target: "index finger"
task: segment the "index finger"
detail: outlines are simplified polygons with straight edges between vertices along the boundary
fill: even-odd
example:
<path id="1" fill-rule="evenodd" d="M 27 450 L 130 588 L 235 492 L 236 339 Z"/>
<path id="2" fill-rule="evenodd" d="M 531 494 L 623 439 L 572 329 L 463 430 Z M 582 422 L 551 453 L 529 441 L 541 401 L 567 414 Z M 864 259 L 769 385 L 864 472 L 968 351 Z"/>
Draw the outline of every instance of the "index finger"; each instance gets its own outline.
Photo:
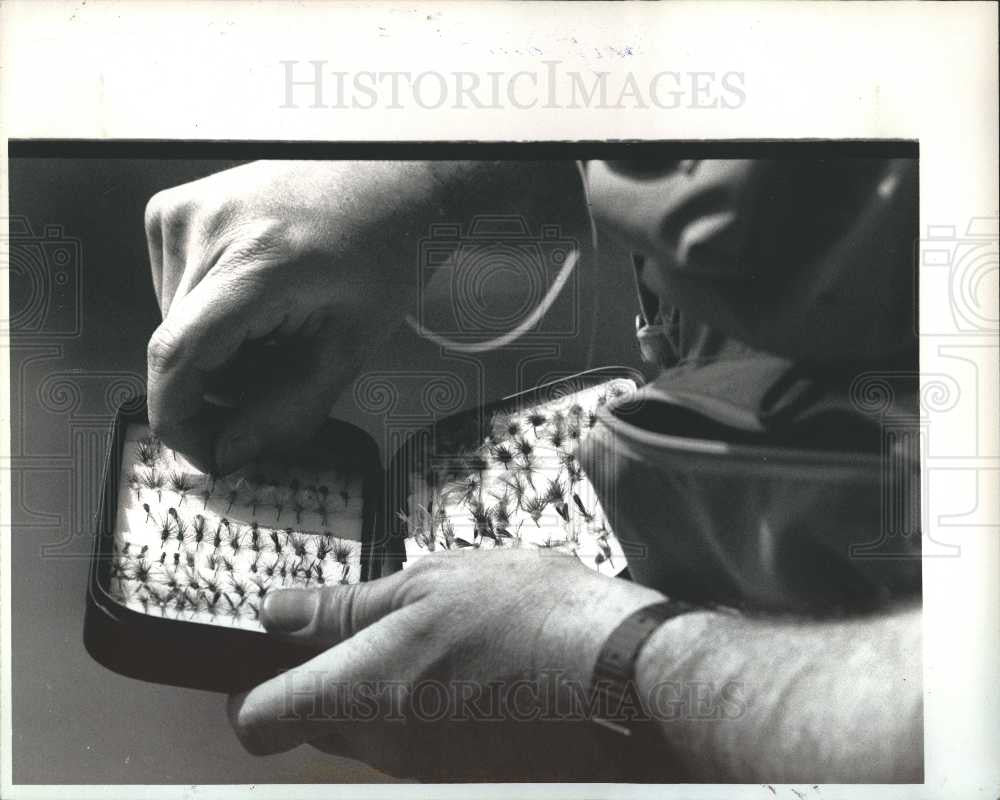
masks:
<path id="1" fill-rule="evenodd" d="M 235 291 L 219 278 L 209 278 L 199 283 L 191 292 L 173 303 L 166 318 L 153 334 L 147 347 L 148 393 L 147 401 L 150 425 L 153 432 L 169 446 L 182 452 L 200 468 L 210 472 L 213 466 L 213 424 L 206 415 L 204 397 L 207 374 L 231 359 L 249 335 L 247 293 Z"/>
<path id="2" fill-rule="evenodd" d="M 230 723 L 244 747 L 253 755 L 267 755 L 286 751 L 304 743 L 338 734 L 348 743 L 352 740 L 351 732 L 361 721 L 370 727 L 373 721 L 385 717 L 383 704 L 392 702 L 392 694 L 379 690 L 398 685 L 405 676 L 401 671 L 413 659 L 414 608 L 406 608 L 388 616 L 307 662 L 244 693 L 230 696 L 227 707 Z"/>

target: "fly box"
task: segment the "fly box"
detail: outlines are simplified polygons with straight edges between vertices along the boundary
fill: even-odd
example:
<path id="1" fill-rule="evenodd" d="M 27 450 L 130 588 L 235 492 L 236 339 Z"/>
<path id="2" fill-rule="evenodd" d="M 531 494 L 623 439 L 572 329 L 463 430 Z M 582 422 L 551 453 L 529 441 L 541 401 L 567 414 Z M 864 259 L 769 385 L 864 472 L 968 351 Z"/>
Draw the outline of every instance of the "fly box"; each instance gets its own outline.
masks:
<path id="1" fill-rule="evenodd" d="M 542 548 L 574 555 L 591 568 L 612 576 L 625 570 L 626 556 L 610 528 L 594 487 L 581 468 L 575 453 L 594 425 L 599 407 L 634 390 L 638 381 L 619 370 L 600 369 L 548 383 L 498 402 L 448 417 L 406 441 L 382 470 L 375 441 L 359 428 L 331 419 L 292 460 L 255 463 L 227 476 L 206 475 L 150 435 L 144 397 L 124 404 L 115 417 L 105 466 L 85 620 L 85 646 L 96 660 L 123 675 L 156 682 L 228 693 L 248 688 L 310 658 L 316 651 L 266 634 L 258 616 L 267 592 L 286 587 L 313 587 L 370 580 L 426 554 L 453 549 Z"/>
<path id="2" fill-rule="evenodd" d="M 95 659 L 119 673 L 135 678 L 200 689 L 232 691 L 252 686 L 309 657 L 302 646 L 267 636 L 259 620 L 260 605 L 269 590 L 363 581 L 379 575 L 384 549 L 375 539 L 381 475 L 375 442 L 358 428 L 330 420 L 295 458 L 295 464 L 280 461 L 256 463 L 227 476 L 207 476 L 149 434 L 145 398 L 136 398 L 117 410 L 104 471 L 85 622 L 85 646 Z"/>

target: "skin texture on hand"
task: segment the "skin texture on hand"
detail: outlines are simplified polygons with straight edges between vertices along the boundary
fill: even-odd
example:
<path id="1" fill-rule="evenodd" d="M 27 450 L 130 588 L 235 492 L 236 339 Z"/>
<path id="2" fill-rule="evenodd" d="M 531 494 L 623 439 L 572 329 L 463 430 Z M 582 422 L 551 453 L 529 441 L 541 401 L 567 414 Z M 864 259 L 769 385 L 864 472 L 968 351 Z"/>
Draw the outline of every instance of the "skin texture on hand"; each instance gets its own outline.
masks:
<path id="1" fill-rule="evenodd" d="M 477 214 L 519 214 L 532 228 L 551 223 L 580 238 L 587 224 L 579 175 L 571 162 L 542 164 L 523 162 L 427 162 L 259 161 L 155 194 L 146 209 L 146 229 L 153 283 L 164 319 L 148 345 L 148 407 L 153 432 L 204 470 L 226 473 L 253 459 L 262 449 L 290 449 L 313 433 L 368 354 L 383 341 L 415 306 L 420 283 L 419 242 L 434 222 L 466 224 Z M 221 416 L 207 413 L 205 396 L 219 397 L 239 410 Z"/>
<path id="2" fill-rule="evenodd" d="M 877 615 L 837 621 L 750 618 L 716 611 L 700 611 L 673 618 L 658 628 L 640 650 L 636 666 L 637 691 L 647 719 L 638 723 L 632 736 L 609 736 L 570 702 L 574 689 L 587 688 L 597 655 L 608 635 L 632 611 L 663 599 L 660 593 L 624 580 L 600 577 L 571 557 L 547 551 L 454 551 L 425 556 L 403 572 L 367 584 L 279 592 L 265 602 L 261 619 L 272 634 L 330 648 L 302 666 L 229 700 L 230 721 L 247 750 L 259 754 L 282 752 L 306 741 L 327 752 L 357 758 L 391 774 L 428 780 L 607 780 L 655 782 L 913 782 L 922 779 L 922 706 L 919 609 L 903 608 Z M 508 691 L 500 706 L 475 702 L 493 685 Z M 500 714 L 475 715 L 484 707 Z"/>
<path id="3" fill-rule="evenodd" d="M 633 610 L 664 599 L 660 593 L 627 581 L 598 576 L 570 556 L 544 550 L 445 552 L 421 557 L 403 572 L 364 584 L 278 592 L 265 600 L 261 620 L 272 634 L 330 648 L 303 665 L 230 700 L 230 718 L 241 741 L 252 753 L 277 753 L 308 742 L 328 752 L 359 758 L 390 774 L 432 780 L 467 779 L 573 779 L 614 776 L 621 764 L 596 723 L 574 712 L 572 692 L 588 687 L 596 657 L 608 635 Z"/>
<path id="4" fill-rule="evenodd" d="M 405 283 L 414 276 L 405 269 L 391 273 L 381 267 L 391 256 L 376 245 L 360 249 L 355 241 L 363 232 L 359 219 L 377 231 L 382 220 L 376 209 L 365 209 L 357 188 L 359 167 L 347 162 L 255 162 L 159 193 L 147 204 L 146 225 L 153 282 L 164 319 L 148 346 L 148 386 L 150 421 L 156 434 L 204 468 L 226 473 L 253 457 L 261 447 L 271 444 L 292 445 L 319 425 L 340 389 L 351 378 L 364 347 L 380 341 L 387 313 L 412 297 L 416 287 Z M 220 389 L 242 407 L 220 430 L 211 430 L 203 414 L 205 393 Z M 407 179 L 427 193 L 434 182 L 429 172 L 414 166 Z M 252 342 L 258 348 L 248 357 L 243 348 Z M 388 214 L 394 203 L 383 204 Z"/>

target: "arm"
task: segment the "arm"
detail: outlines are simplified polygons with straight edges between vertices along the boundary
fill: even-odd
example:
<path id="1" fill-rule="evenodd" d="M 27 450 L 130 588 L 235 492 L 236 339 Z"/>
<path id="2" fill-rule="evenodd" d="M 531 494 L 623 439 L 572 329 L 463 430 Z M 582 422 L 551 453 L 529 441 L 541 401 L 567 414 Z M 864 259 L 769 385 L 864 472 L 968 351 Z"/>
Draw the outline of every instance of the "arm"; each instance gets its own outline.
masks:
<path id="1" fill-rule="evenodd" d="M 580 177 L 573 162 L 425 162 L 265 161 L 250 163 L 155 195 L 146 209 L 146 227 L 153 281 L 164 319 L 150 339 L 148 351 L 149 418 L 155 432 L 202 467 L 228 473 L 271 445 L 290 445 L 309 436 L 322 421 L 337 395 L 353 378 L 365 355 L 383 341 L 414 306 L 420 286 L 419 246 L 432 223 L 452 223 L 465 228 L 477 214 L 520 215 L 534 233 L 541 224 L 554 225 L 586 244 L 588 224 Z M 218 394 L 220 385 L 244 402 L 221 427 L 206 413 L 205 394 Z"/>
<path id="2" fill-rule="evenodd" d="M 505 550 L 425 555 L 400 573 L 365 584 L 273 593 L 264 604 L 261 618 L 269 631 L 329 649 L 307 663 L 230 701 L 231 721 L 244 744 L 255 754 L 277 753 L 308 741 L 327 751 L 352 756 L 395 774 L 426 779 L 552 779 L 756 781 L 918 780 L 920 772 L 919 616 L 911 612 L 847 623 L 754 621 L 706 611 L 677 617 L 660 628 L 643 648 L 638 666 L 639 692 L 657 729 L 640 743 L 598 727 L 577 691 L 588 686 L 597 656 L 609 634 L 635 609 L 663 600 L 663 594 L 631 582 L 597 576 L 571 557 L 543 551 Z M 449 711 L 429 720 L 420 701 L 429 685 L 434 707 Z M 378 692 L 378 686 L 394 686 L 396 693 Z"/>
<path id="3" fill-rule="evenodd" d="M 918 609 L 904 609 L 866 618 L 819 622 L 746 618 L 713 612 L 695 613 L 675 618 L 659 628 L 643 648 L 637 666 L 638 685 L 649 714 L 655 715 L 664 697 L 676 697 L 656 686 L 704 687 L 710 698 L 698 700 L 691 716 L 678 724 L 669 721 L 659 726 L 673 757 L 688 767 L 696 780 L 791 782 L 921 782 L 923 743 L 920 615 Z"/>

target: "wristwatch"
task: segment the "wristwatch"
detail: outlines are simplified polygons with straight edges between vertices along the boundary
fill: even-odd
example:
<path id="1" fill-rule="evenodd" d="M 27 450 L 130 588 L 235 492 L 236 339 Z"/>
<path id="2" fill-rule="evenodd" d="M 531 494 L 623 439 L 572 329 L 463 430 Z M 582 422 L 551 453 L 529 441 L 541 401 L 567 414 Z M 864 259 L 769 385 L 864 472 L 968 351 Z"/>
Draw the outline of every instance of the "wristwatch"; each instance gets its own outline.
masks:
<path id="1" fill-rule="evenodd" d="M 592 675 L 591 686 L 594 713 L 591 718 L 594 722 L 622 735 L 632 736 L 634 723 L 643 721 L 645 717 L 637 690 L 635 670 L 636 660 L 643 645 L 653 632 L 668 620 L 689 612 L 706 610 L 705 607 L 679 601 L 668 600 L 640 608 L 624 619 L 606 640 L 598 656 Z"/>

